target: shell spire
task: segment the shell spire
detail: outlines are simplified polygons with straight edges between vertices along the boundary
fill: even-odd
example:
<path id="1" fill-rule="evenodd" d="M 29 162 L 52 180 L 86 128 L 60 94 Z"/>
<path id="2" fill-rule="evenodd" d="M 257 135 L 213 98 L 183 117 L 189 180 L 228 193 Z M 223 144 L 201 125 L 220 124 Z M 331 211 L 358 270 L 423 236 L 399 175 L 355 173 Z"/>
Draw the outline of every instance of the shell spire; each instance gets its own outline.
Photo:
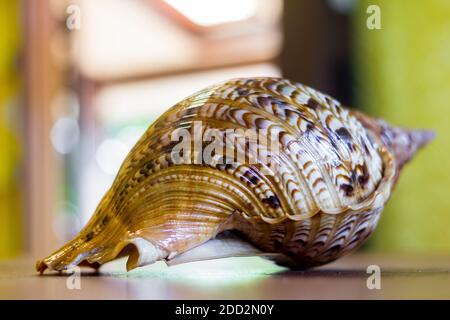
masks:
<path id="1" fill-rule="evenodd" d="M 417 151 L 425 146 L 435 138 L 435 131 L 416 129 L 411 129 L 389 125 L 388 123 L 383 120 L 370 117 L 357 111 L 353 111 L 354 115 L 363 123 L 365 127 L 369 129 L 374 135 L 379 137 L 382 143 L 391 151 L 395 158 L 398 171 L 408 162 L 410 161 Z"/>
<path id="2" fill-rule="evenodd" d="M 391 148 L 396 158 L 398 168 L 401 169 L 416 153 L 420 149 L 429 143 L 436 137 L 434 131 L 409 129 L 398 127 L 385 126 L 383 131 L 381 137 L 385 144 Z"/>

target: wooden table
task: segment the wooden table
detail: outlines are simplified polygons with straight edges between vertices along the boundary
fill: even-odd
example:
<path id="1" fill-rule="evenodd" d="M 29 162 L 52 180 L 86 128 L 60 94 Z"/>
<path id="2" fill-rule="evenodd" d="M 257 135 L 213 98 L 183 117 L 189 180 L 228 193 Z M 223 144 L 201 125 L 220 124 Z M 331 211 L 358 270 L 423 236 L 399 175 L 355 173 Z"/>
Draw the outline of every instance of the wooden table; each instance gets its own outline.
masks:
<path id="1" fill-rule="evenodd" d="M 83 270 L 80 280 L 81 289 L 68 289 L 67 280 L 74 282 L 73 278 L 55 273 L 39 276 L 34 272 L 34 262 L 28 259 L 23 259 L 12 261 L 0 261 L 0 299 L 410 299 L 450 299 L 450 257 L 405 257 L 368 254 L 355 254 L 323 267 L 307 271 L 291 271 L 278 266 L 269 261 L 254 257 L 244 258 L 232 258 L 167 267 L 163 262 L 126 273 L 124 260 L 106 264 L 97 275 Z M 378 265 L 381 270 L 381 289 L 368 289 L 367 280 L 370 275 L 366 272 L 368 265 Z"/>

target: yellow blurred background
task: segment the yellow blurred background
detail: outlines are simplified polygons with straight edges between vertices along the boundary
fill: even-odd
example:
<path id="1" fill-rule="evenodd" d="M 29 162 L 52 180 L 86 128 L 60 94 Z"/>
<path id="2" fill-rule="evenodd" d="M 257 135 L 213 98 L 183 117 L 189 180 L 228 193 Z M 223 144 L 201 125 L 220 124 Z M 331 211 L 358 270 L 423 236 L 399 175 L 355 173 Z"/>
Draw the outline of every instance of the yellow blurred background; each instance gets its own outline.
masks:
<path id="1" fill-rule="evenodd" d="M 436 129 L 438 138 L 407 166 L 374 234 L 364 250 L 405 253 L 450 254 L 450 188 L 450 151 L 446 150 L 450 142 L 450 2 L 445 0 L 382 0 L 376 1 L 334 0 L 82 0 L 0 1 L 0 258 L 9 258 L 23 254 L 45 255 L 73 236 L 88 220 L 99 200 L 111 183 L 125 155 L 145 129 L 158 115 L 186 96 L 210 84 L 234 77 L 259 76 L 281 76 L 310 85 L 334 96 L 344 103 L 399 125 Z M 379 9 L 380 29 L 370 27 L 374 12 L 367 9 L 372 5 Z"/>

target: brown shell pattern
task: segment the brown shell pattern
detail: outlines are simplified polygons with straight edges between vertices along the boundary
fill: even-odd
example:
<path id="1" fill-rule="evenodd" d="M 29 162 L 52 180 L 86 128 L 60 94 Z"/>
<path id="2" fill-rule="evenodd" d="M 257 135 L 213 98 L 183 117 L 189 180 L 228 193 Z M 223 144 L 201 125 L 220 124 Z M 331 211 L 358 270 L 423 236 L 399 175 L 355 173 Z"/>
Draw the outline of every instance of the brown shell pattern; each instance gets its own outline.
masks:
<path id="1" fill-rule="evenodd" d="M 273 252 L 286 255 L 302 268 L 329 262 L 359 246 L 373 230 L 392 189 L 397 171 L 394 157 L 377 134 L 366 128 L 357 114 L 341 106 L 338 101 L 309 87 L 280 78 L 246 78 L 233 80 L 207 88 L 185 99 L 167 111 L 150 127 L 133 148 L 122 165 L 112 187 L 103 198 L 90 222 L 77 237 L 52 255 L 38 262 L 37 268 L 41 272 L 47 268 L 59 270 L 84 262 L 93 266 L 102 264 L 124 254 L 130 255 L 128 263 L 129 269 L 159 260 L 169 261 L 178 255 L 206 242 L 225 230 L 236 230 L 247 241 L 264 252 Z M 215 162 L 206 164 L 196 160 L 199 155 L 196 151 L 184 156 L 184 162 L 174 164 L 172 154 L 177 141 L 173 141 L 172 133 L 180 128 L 192 133 L 197 129 L 203 135 L 213 128 L 221 135 L 214 141 L 223 146 L 229 143 L 226 131 L 232 129 L 234 136 L 239 139 L 239 129 L 255 129 L 267 133 L 266 137 L 276 137 L 281 150 L 272 153 L 267 142 L 259 141 L 254 149 L 247 144 L 237 144 L 235 154 L 215 154 Z M 276 165 L 276 171 L 259 158 L 267 155 Z M 195 128 L 197 122 L 202 124 L 200 128 Z M 203 146 L 204 142 L 193 141 Z"/>

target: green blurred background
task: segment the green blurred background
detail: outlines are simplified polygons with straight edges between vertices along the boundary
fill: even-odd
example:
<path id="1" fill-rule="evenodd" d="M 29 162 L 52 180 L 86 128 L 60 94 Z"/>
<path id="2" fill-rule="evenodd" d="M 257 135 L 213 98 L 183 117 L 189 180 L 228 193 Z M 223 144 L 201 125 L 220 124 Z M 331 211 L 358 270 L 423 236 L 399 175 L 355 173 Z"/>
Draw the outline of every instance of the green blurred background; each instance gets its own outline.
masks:
<path id="1" fill-rule="evenodd" d="M 355 47 L 358 83 L 357 99 L 366 110 L 395 124 L 417 128 L 432 128 L 436 131 L 437 139 L 423 151 L 419 153 L 405 169 L 380 221 L 379 229 L 372 239 L 372 244 L 374 249 L 396 252 L 426 253 L 435 252 L 446 253 L 450 252 L 450 199 L 449 195 L 450 171 L 450 89 L 450 2 L 442 0 L 385 1 L 361 1 L 361 6 L 366 8 L 368 4 L 378 4 L 382 13 L 382 30 L 374 32 L 364 28 L 354 28 L 357 41 Z M 355 25 L 363 25 L 365 16 L 361 12 L 355 16 Z"/>
<path id="2" fill-rule="evenodd" d="M 403 253 L 450 253 L 449 141 L 450 135 L 450 0 L 386 0 L 382 1 L 328 0 L 282 0 L 201 1 L 154 0 L 38 1 L 0 1 L 0 258 L 8 258 L 27 253 L 35 256 L 47 253 L 76 233 L 87 220 L 112 179 L 124 156 L 142 132 L 160 113 L 185 96 L 211 83 L 238 76 L 281 76 L 310 85 L 336 97 L 344 103 L 402 126 L 436 129 L 437 139 L 406 167 L 381 219 L 379 227 L 364 250 Z M 369 30 L 366 23 L 371 14 L 367 12 L 368 5 L 378 5 L 381 15 L 381 29 Z"/>
<path id="3" fill-rule="evenodd" d="M 0 5 L 0 153 L 1 157 L 0 164 L 0 257 L 7 257 L 20 252 L 22 244 L 22 214 L 20 184 L 21 151 L 20 138 L 20 124 L 17 118 L 20 106 L 18 102 L 19 94 L 19 84 L 20 72 L 18 66 L 20 36 L 18 20 L 18 8 L 15 2 L 2 1 Z"/>

